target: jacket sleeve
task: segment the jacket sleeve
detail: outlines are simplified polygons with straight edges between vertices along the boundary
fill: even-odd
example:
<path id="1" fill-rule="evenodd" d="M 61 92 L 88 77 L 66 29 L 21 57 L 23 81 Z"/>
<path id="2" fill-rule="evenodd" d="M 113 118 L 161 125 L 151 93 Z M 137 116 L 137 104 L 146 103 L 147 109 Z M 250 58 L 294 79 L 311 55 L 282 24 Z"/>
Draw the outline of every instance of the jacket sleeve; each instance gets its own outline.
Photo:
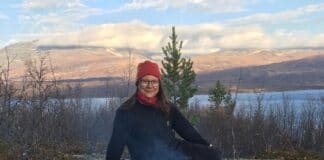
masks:
<path id="1" fill-rule="evenodd" d="M 204 139 L 201 136 L 196 130 L 190 123 L 182 114 L 176 107 L 172 106 L 171 109 L 171 119 L 172 127 L 181 137 L 187 141 L 198 144 L 206 145 L 206 146 L 210 144 Z"/>
<path id="2" fill-rule="evenodd" d="M 106 159 L 107 160 L 120 160 L 124 147 L 125 146 L 127 141 L 127 137 L 126 122 L 124 117 L 125 117 L 124 113 L 117 109 L 116 114 L 113 124 L 113 131 L 107 148 Z"/>

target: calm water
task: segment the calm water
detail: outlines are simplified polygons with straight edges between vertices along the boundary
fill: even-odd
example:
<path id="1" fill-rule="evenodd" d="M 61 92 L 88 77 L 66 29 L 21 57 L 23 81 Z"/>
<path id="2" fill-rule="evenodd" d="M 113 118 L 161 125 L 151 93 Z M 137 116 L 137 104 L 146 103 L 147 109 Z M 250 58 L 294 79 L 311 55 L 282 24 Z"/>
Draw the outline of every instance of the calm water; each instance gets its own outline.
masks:
<path id="1" fill-rule="evenodd" d="M 238 93 L 237 96 L 237 103 L 240 105 L 244 104 L 248 104 L 252 102 L 257 102 L 257 98 L 262 99 L 262 101 L 266 104 L 282 103 L 284 99 L 288 99 L 295 102 L 297 105 L 301 105 L 309 100 L 314 100 L 319 101 L 324 100 L 324 90 L 299 90 L 297 91 L 274 92 L 270 92 L 250 93 Z M 196 95 L 192 98 L 191 98 L 189 103 L 194 103 L 195 101 L 199 101 L 199 103 L 205 106 L 211 105 L 210 104 L 208 100 L 208 95 Z M 235 96 L 233 93 L 232 95 L 233 99 Z"/>
<path id="2" fill-rule="evenodd" d="M 288 103 L 288 104 L 296 109 L 296 111 L 301 111 L 302 107 L 309 106 L 309 103 L 316 107 L 324 107 L 324 90 L 299 90 L 295 91 L 273 92 L 248 93 L 237 93 L 237 103 L 236 110 L 248 110 L 252 108 L 251 106 L 256 107 L 259 103 L 263 106 L 265 110 L 276 107 L 281 106 Z M 195 95 L 189 102 L 191 107 L 196 105 L 194 104 L 199 104 L 206 107 L 210 106 L 210 102 L 208 100 L 208 95 Z M 235 96 L 233 93 L 232 95 L 233 99 Z"/>
<path id="3" fill-rule="evenodd" d="M 295 91 L 273 92 L 249 93 L 237 93 L 237 105 L 236 109 L 247 108 L 251 106 L 256 106 L 258 103 L 258 98 L 262 105 L 266 109 L 270 107 L 279 106 L 286 102 L 289 102 L 289 104 L 299 109 L 300 108 L 309 104 L 307 103 L 312 103 L 318 107 L 324 107 L 324 89 L 319 90 L 299 90 Z M 201 107 L 209 107 L 210 103 L 208 100 L 208 95 L 196 95 L 189 100 L 189 106 L 192 107 L 197 104 Z M 114 99 L 117 103 L 121 103 L 121 100 L 114 98 L 83 98 L 84 103 L 90 102 L 96 106 L 106 105 L 110 100 Z M 234 98 L 235 96 L 233 93 L 232 97 Z"/>

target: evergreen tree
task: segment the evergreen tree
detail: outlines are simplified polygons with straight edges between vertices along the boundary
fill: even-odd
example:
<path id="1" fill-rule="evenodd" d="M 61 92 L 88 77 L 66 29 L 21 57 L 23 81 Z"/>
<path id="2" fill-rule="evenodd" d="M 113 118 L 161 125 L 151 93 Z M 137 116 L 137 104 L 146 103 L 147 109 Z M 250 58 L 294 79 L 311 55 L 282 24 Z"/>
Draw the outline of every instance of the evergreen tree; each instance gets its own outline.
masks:
<path id="1" fill-rule="evenodd" d="M 188 105 L 188 101 L 190 97 L 192 97 L 197 90 L 197 87 L 193 85 L 196 75 L 192 68 L 193 63 L 190 59 L 186 59 L 180 56 L 182 55 L 181 51 L 183 42 L 182 41 L 178 42 L 177 40 L 177 36 L 175 32 L 175 27 L 172 27 L 172 35 L 169 37 L 172 42 L 168 42 L 168 46 L 162 47 L 162 49 L 164 56 L 164 60 L 162 60 L 163 69 L 161 69 L 162 74 L 163 78 L 163 86 L 168 95 L 172 102 L 182 108 L 186 108 Z"/>
<path id="2" fill-rule="evenodd" d="M 213 103 L 216 108 L 220 107 L 221 103 L 225 100 L 226 90 L 225 86 L 221 84 L 222 83 L 218 80 L 217 80 L 214 87 L 209 90 L 209 96 L 208 100 Z"/>
<path id="3" fill-rule="evenodd" d="M 208 100 L 214 104 L 217 110 L 220 106 L 224 107 L 225 112 L 230 115 L 233 114 L 234 109 L 235 105 L 235 103 L 232 98 L 230 91 L 218 80 L 217 80 L 214 87 L 209 90 L 209 96 Z"/>

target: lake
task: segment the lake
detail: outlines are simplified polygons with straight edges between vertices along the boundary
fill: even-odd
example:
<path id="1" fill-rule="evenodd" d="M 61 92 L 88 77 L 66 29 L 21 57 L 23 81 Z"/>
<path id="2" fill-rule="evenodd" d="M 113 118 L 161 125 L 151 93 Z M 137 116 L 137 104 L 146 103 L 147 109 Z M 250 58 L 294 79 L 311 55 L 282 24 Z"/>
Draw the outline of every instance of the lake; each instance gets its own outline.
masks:
<path id="1" fill-rule="evenodd" d="M 270 109 L 268 108 L 280 105 L 287 102 L 299 110 L 305 105 L 311 102 L 317 106 L 324 107 L 324 89 L 318 90 L 300 90 L 292 91 L 270 92 L 248 93 L 237 93 L 237 103 L 236 110 L 239 110 L 243 108 L 247 109 L 247 107 L 253 106 L 257 106 L 259 100 L 261 99 L 261 103 L 265 108 L 265 110 Z M 189 100 L 189 107 L 194 107 L 197 103 L 201 107 L 209 107 L 210 103 L 208 100 L 208 95 L 196 95 Z M 83 101 L 85 103 L 90 101 L 95 106 L 99 106 L 106 105 L 110 100 L 121 101 L 117 98 L 84 98 Z M 235 96 L 235 94 L 232 94 L 233 99 Z"/>
<path id="2" fill-rule="evenodd" d="M 284 103 L 289 104 L 294 107 L 297 111 L 301 111 L 302 107 L 306 106 L 310 103 L 317 107 L 324 107 L 324 88 L 319 90 L 300 90 L 292 91 L 270 92 L 248 93 L 238 93 L 236 103 L 237 101 L 236 110 L 246 109 L 245 110 L 251 109 L 250 106 L 257 106 L 259 100 L 266 111 L 272 107 L 282 106 Z M 194 106 L 196 102 L 197 103 L 204 107 L 210 106 L 210 102 L 208 100 L 208 95 L 195 95 L 189 102 L 190 106 Z M 232 93 L 233 99 L 236 95 Z"/>

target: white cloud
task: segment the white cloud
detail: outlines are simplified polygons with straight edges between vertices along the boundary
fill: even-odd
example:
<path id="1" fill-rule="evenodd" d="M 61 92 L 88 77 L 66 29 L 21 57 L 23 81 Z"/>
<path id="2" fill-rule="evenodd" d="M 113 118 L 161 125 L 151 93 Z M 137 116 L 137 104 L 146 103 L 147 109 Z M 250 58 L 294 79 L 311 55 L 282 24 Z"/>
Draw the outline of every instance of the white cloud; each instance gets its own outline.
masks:
<path id="1" fill-rule="evenodd" d="M 246 27 L 232 28 L 227 29 L 225 33 L 223 33 L 222 37 L 221 37 L 215 41 L 217 41 L 219 46 L 223 48 L 271 48 L 272 46 L 272 41 L 271 37 L 264 32 L 261 27 L 257 26 L 244 26 Z"/>
<path id="2" fill-rule="evenodd" d="M 77 30 L 84 25 L 79 22 L 83 19 L 88 17 L 92 15 L 99 15 L 104 13 L 104 11 L 100 9 L 94 8 L 90 8 L 80 2 L 80 0 L 24 0 L 20 5 L 21 8 L 25 10 L 24 14 L 19 16 L 20 24 L 26 26 L 30 26 L 24 29 L 30 29 L 24 32 L 55 32 L 62 31 Z"/>
<path id="3" fill-rule="evenodd" d="M 309 45 L 314 47 L 318 47 L 319 46 L 324 47 L 324 34 L 320 34 L 316 36 L 309 41 Z"/>
<path id="4" fill-rule="evenodd" d="M 222 48 L 272 48 L 319 47 L 324 45 L 324 34 L 314 35 L 309 31 L 297 30 L 294 31 L 282 29 L 278 29 L 271 33 L 267 33 L 261 26 L 253 25 L 237 27 L 218 24 L 199 24 L 195 25 L 186 25 L 176 26 L 176 32 L 178 36 L 178 40 L 183 40 L 183 54 L 203 54 L 217 51 Z M 117 47 L 122 48 L 128 47 L 145 50 L 157 53 L 161 53 L 161 47 L 166 46 L 170 41 L 169 37 L 171 33 L 171 26 L 161 25 L 152 25 L 139 21 L 132 21 L 132 22 L 112 24 L 107 24 L 95 26 L 90 26 L 86 27 L 80 31 L 68 32 L 48 32 L 40 34 L 32 34 L 16 35 L 15 39 L 31 40 L 36 39 L 40 39 L 39 43 L 45 45 L 82 45 L 103 46 L 111 48 Z"/>
<path id="5" fill-rule="evenodd" d="M 0 20 L 9 20 L 9 17 L 6 15 L 0 12 Z"/>
<path id="6" fill-rule="evenodd" d="M 176 8 L 182 10 L 193 10 L 201 12 L 212 12 L 216 13 L 233 12 L 238 12 L 245 11 L 246 9 L 247 1 L 245 0 L 133 0 L 129 3 L 127 3 L 116 11 L 133 10 L 146 9 L 151 8 L 159 10 L 165 10 L 171 8 Z"/>
<path id="7" fill-rule="evenodd" d="M 294 48 L 313 47 L 323 47 L 324 45 L 324 34 L 314 34 L 309 31 L 303 30 L 290 30 L 282 29 L 278 29 L 271 33 L 268 34 L 272 41 L 272 44 L 270 48 Z"/>
<path id="8" fill-rule="evenodd" d="M 171 27 L 167 26 L 150 25 L 139 21 L 132 21 L 132 22 L 113 24 L 107 24 L 95 26 L 85 27 L 82 31 L 78 32 L 45 32 L 37 34 L 24 34 L 16 35 L 16 38 L 24 40 L 40 39 L 39 43 L 45 45 L 91 45 L 95 46 L 118 47 L 130 47 L 145 50 L 156 52 L 161 52 L 161 47 L 166 45 L 169 40 L 168 38 L 171 32 Z M 222 29 L 219 25 L 214 25 L 205 24 L 201 25 L 197 25 L 197 31 L 192 33 L 192 26 L 182 26 L 176 29 L 180 39 L 178 40 L 184 40 L 185 42 L 184 46 L 188 47 L 189 54 L 191 49 L 194 50 L 195 46 L 200 48 L 206 47 L 206 48 L 202 50 L 210 50 L 210 46 L 212 46 L 212 43 L 204 44 L 206 41 L 204 37 L 209 35 L 205 32 L 216 32 Z M 197 44 L 196 38 L 201 39 Z M 194 51 L 203 51 L 200 49 L 198 49 Z"/>
<path id="9" fill-rule="evenodd" d="M 292 10 L 285 11 L 281 12 L 273 13 L 260 13 L 248 16 L 235 19 L 229 21 L 231 22 L 243 24 L 258 23 L 279 23 L 285 21 L 299 21 L 295 19 L 298 18 L 304 15 L 310 14 L 311 13 L 320 12 L 324 11 L 324 3 L 319 3 L 321 4 L 317 4 L 305 6 Z"/>
<path id="10" fill-rule="evenodd" d="M 171 33 L 171 26 L 165 26 L 151 25 L 138 21 L 133 21 L 128 23 L 108 24 L 97 26 L 88 27 L 80 32 L 58 33 L 46 35 L 40 35 L 40 44 L 59 45 L 87 45 L 113 47 L 129 47 L 157 52 L 161 52 L 161 47 L 165 46 L 170 41 L 169 36 Z M 178 36 L 178 40 L 183 40 L 183 53 L 186 54 L 192 54 L 190 53 L 200 54 L 218 51 L 221 48 L 245 48 L 254 47 L 259 48 L 271 46 L 271 40 L 259 27 L 231 28 L 226 28 L 222 25 L 218 24 L 200 24 L 198 25 L 185 25 L 176 27 L 176 32 Z"/>
<path id="11" fill-rule="evenodd" d="M 148 50 L 154 50 L 159 47 L 160 40 L 163 35 L 159 27 L 151 26 L 147 24 L 136 21 L 127 23 L 111 24 L 107 24 L 96 26 L 92 26 L 86 28 L 80 32 L 58 33 L 54 35 L 46 37 L 42 37 L 40 41 L 41 44 L 45 44 L 68 45 L 72 44 L 85 45 L 101 46 L 112 47 L 129 47 Z M 61 40 L 64 39 L 64 41 Z"/>
<path id="12" fill-rule="evenodd" d="M 220 46 L 217 44 L 215 40 L 219 39 L 223 34 L 226 29 L 225 29 L 223 25 L 217 24 L 199 24 L 195 25 L 189 25 L 177 26 L 176 29 L 176 33 L 178 34 L 179 40 L 183 40 L 183 53 L 194 53 L 199 54 L 212 52 L 219 49 Z M 167 37 L 171 34 L 171 29 L 169 28 L 164 32 L 165 36 L 166 36 L 162 42 L 164 42 L 160 45 L 166 45 L 168 41 L 170 41 L 171 40 Z"/>
<path id="13" fill-rule="evenodd" d="M 21 15 L 20 18 L 21 23 L 28 26 L 29 25 L 34 27 L 29 27 L 32 29 L 38 32 L 43 32 L 47 30 L 50 31 L 63 31 L 79 29 L 82 25 L 79 21 L 91 15 L 95 14 L 100 13 L 100 10 L 92 9 L 86 9 L 82 11 L 80 10 L 67 10 L 60 12 L 52 12 L 45 14 L 35 14 Z"/>
<path id="14" fill-rule="evenodd" d="M 29 10 L 40 9 L 45 9 L 62 8 L 82 8 L 86 6 L 79 1 L 81 0 L 25 0 L 20 4 L 21 8 Z"/>

